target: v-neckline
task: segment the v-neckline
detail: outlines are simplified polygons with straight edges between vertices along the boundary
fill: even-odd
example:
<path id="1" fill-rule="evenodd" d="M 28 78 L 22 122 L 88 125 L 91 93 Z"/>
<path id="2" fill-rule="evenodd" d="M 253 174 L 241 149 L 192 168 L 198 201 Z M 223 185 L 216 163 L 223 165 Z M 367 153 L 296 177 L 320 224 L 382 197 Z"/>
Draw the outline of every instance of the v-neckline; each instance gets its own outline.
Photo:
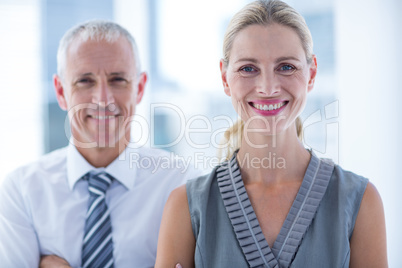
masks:
<path id="1" fill-rule="evenodd" d="M 220 191 L 224 204 L 237 238 L 250 267 L 289 267 L 295 256 L 298 248 L 314 217 L 320 202 L 326 190 L 333 171 L 334 163 L 331 161 L 320 159 L 312 153 L 310 161 L 301 185 L 277 237 L 271 249 L 262 231 L 254 210 L 252 206 L 242 179 L 235 152 L 230 161 L 223 163 L 217 170 L 217 179 Z"/>

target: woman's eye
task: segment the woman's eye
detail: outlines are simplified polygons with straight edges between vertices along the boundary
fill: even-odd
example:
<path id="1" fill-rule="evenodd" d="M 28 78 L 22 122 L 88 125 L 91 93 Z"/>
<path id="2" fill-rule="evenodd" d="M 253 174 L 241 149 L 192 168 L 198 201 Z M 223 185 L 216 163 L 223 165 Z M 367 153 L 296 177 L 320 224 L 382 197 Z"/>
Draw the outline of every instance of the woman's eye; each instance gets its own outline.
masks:
<path id="1" fill-rule="evenodd" d="M 282 71 L 294 71 L 295 69 L 295 67 L 291 65 L 286 64 L 281 66 L 280 66 L 279 70 Z"/>
<path id="2" fill-rule="evenodd" d="M 256 69 L 250 66 L 244 66 L 246 67 L 242 67 L 240 70 L 248 73 L 251 72 L 257 71 L 256 70 Z"/>

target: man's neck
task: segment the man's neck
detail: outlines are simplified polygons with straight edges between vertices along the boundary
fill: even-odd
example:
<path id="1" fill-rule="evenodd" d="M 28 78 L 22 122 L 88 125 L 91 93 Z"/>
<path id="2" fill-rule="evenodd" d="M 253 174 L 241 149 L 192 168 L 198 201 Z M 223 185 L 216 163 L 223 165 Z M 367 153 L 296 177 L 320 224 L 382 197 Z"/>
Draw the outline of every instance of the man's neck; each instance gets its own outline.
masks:
<path id="1" fill-rule="evenodd" d="M 88 162 L 88 163 L 97 168 L 103 167 L 107 167 L 109 165 L 123 152 L 126 147 L 125 145 L 119 146 L 117 143 L 116 146 L 112 147 L 107 147 L 99 148 L 101 147 L 89 148 L 82 148 L 76 147 L 79 152 Z"/>

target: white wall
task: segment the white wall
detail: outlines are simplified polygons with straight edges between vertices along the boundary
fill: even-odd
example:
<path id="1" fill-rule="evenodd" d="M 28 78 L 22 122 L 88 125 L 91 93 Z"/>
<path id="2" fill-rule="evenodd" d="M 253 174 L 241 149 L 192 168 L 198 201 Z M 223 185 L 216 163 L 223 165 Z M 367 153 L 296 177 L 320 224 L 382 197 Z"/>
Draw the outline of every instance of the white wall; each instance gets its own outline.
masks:
<path id="1" fill-rule="evenodd" d="M 0 0 L 0 86 L 0 184 L 4 176 L 19 166 L 36 159 L 43 151 L 43 130 L 41 105 L 42 101 L 41 79 L 40 26 L 39 0 Z"/>
<path id="2" fill-rule="evenodd" d="M 335 5 L 336 15 L 337 69 L 339 94 L 340 130 L 339 148 L 340 164 L 344 167 L 369 178 L 376 186 L 382 197 L 386 213 L 389 267 L 402 267 L 402 258 L 399 244 L 402 239 L 402 204 L 400 196 L 402 185 L 400 170 L 402 155 L 402 129 L 401 122 L 402 106 L 399 102 L 402 98 L 402 55 L 401 51 L 402 43 L 402 22 L 400 15 L 402 8 L 402 2 L 398 0 L 370 0 L 366 1 L 348 0 L 336 0 Z"/>

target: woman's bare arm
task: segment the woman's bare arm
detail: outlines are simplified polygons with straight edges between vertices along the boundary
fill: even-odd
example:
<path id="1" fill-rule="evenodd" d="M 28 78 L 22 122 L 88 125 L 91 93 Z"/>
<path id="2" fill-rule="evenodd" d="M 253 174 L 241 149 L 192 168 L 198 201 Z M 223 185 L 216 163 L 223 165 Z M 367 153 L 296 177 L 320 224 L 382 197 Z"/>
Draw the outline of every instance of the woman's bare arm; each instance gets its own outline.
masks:
<path id="1" fill-rule="evenodd" d="M 189 211 L 186 189 L 185 184 L 171 192 L 164 209 L 158 240 L 157 255 L 155 267 L 162 267 L 163 268 L 170 267 L 174 268 L 177 263 L 179 263 L 186 268 L 194 267 L 195 238 L 192 230 L 191 219 Z"/>
<path id="2" fill-rule="evenodd" d="M 366 267 L 368 268 L 373 267 L 377 268 L 388 267 L 387 254 L 386 233 L 384 211 L 381 198 L 377 190 L 373 184 L 369 183 L 364 194 L 359 212 L 356 221 L 355 226 L 350 243 L 351 249 L 350 267 Z"/>

